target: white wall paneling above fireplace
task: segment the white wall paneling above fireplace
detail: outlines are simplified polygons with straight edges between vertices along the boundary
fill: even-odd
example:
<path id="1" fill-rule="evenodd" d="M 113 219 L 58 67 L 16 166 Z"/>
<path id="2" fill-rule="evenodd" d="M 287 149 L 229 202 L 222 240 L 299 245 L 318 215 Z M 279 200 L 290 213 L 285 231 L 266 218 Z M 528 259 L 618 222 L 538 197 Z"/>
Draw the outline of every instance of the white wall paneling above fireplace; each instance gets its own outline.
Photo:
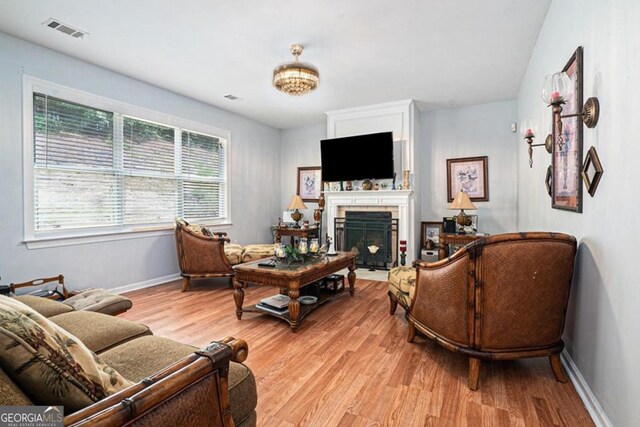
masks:
<path id="1" fill-rule="evenodd" d="M 327 203 L 327 226 L 329 234 L 333 237 L 336 210 L 331 208 L 332 203 L 336 206 L 397 206 L 400 212 L 399 221 L 399 240 L 407 240 L 407 262 L 409 263 L 417 257 L 421 215 L 420 186 L 422 182 L 419 165 L 421 161 L 420 146 L 418 142 L 420 116 L 413 100 L 404 100 L 395 102 L 331 111 L 327 112 L 327 138 L 333 138 L 389 131 L 393 132 L 394 146 L 394 167 L 397 174 L 396 184 L 402 184 L 402 171 L 409 170 L 412 176 L 412 185 L 410 190 L 393 191 L 385 190 L 342 192 L 325 192 Z M 375 153 L 363 153 L 363 160 L 368 155 L 375 155 Z"/>
<path id="2" fill-rule="evenodd" d="M 407 266 L 416 258 L 417 240 L 411 236 L 415 236 L 415 209 L 414 190 L 397 190 L 393 191 L 377 190 L 371 191 L 325 191 L 327 219 L 327 233 L 335 242 L 335 219 L 346 210 L 362 211 L 372 208 L 380 208 L 377 210 L 387 210 L 384 208 L 397 208 L 398 228 L 398 240 L 407 240 Z"/>

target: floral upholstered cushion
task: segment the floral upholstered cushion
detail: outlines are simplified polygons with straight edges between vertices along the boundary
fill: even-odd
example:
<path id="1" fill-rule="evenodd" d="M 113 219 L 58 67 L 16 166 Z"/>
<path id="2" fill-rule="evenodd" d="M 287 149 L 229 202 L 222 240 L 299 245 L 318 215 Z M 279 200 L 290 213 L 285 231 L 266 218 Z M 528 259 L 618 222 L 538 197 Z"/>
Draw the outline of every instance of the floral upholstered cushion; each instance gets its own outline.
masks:
<path id="1" fill-rule="evenodd" d="M 0 296 L 0 366 L 29 397 L 34 403 L 42 405 L 63 405 L 67 413 L 74 412 L 92 404 L 133 384 L 112 368 L 104 363 L 79 340 L 23 303 L 12 298 Z"/>
<path id="2" fill-rule="evenodd" d="M 269 257 L 274 255 L 274 244 L 251 244 L 244 247 L 242 258 L 242 262 L 247 262 L 261 259 Z"/>
<path id="3" fill-rule="evenodd" d="M 417 275 L 416 269 L 408 266 L 402 266 L 391 269 L 388 276 L 389 287 L 389 291 L 394 295 L 406 306 L 410 306 L 415 290 L 415 286 Z"/>
<path id="4" fill-rule="evenodd" d="M 228 261 L 232 265 L 238 264 L 242 262 L 242 253 L 243 249 L 241 245 L 232 243 L 225 243 L 224 247 L 224 251 Z"/>
<path id="5" fill-rule="evenodd" d="M 416 280 L 417 276 L 417 272 L 415 268 L 408 266 L 399 266 L 401 267 L 396 267 L 391 270 L 388 275 L 388 279 L 389 283 L 393 285 L 397 288 L 406 293 L 412 292 L 415 285 Z"/>

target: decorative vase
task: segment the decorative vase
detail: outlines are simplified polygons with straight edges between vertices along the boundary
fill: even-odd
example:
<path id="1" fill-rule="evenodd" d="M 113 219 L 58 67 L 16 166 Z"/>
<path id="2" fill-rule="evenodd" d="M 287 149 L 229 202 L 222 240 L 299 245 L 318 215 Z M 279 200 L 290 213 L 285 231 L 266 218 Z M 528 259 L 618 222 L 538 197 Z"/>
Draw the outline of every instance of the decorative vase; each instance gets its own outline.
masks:
<path id="1" fill-rule="evenodd" d="M 376 182 L 374 185 L 374 190 L 379 190 L 380 188 L 380 184 Z"/>
<path id="2" fill-rule="evenodd" d="M 367 179 L 362 182 L 362 189 L 367 191 L 372 189 L 373 185 L 371 181 Z"/>
<path id="3" fill-rule="evenodd" d="M 407 190 L 410 188 L 410 172 L 409 170 L 405 170 L 403 173 L 403 187 L 406 191 Z"/>
<path id="4" fill-rule="evenodd" d="M 315 209 L 314 212 L 313 216 L 315 224 L 318 225 L 320 222 L 322 215 L 322 210 L 320 209 Z"/>

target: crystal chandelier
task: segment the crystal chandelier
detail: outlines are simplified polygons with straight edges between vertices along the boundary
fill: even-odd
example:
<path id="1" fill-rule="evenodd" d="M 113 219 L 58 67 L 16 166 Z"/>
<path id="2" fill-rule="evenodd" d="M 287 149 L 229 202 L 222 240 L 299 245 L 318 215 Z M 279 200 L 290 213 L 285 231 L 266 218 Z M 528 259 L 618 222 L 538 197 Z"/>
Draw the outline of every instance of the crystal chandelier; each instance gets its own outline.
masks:
<path id="1" fill-rule="evenodd" d="M 286 63 L 275 68 L 273 72 L 273 84 L 275 88 L 287 94 L 295 96 L 300 96 L 308 93 L 316 89 L 319 83 L 319 72 L 313 65 L 306 63 L 299 62 L 298 60 L 303 50 L 303 46 L 294 43 L 290 48 L 290 52 L 295 57 L 294 62 Z"/>

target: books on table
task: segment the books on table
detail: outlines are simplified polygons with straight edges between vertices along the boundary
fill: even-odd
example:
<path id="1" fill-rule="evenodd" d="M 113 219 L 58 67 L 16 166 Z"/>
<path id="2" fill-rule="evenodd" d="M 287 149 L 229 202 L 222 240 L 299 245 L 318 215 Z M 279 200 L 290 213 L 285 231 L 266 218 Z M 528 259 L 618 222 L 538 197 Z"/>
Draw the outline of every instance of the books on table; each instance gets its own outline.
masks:
<path id="1" fill-rule="evenodd" d="M 285 314 L 289 312 L 288 308 L 288 304 L 291 299 L 286 295 L 279 294 L 266 298 L 262 299 L 255 307 L 264 311 L 280 315 Z"/>
<path id="2" fill-rule="evenodd" d="M 290 299 L 287 295 L 279 294 L 263 299 L 259 303 L 278 309 L 282 309 L 288 306 Z"/>

